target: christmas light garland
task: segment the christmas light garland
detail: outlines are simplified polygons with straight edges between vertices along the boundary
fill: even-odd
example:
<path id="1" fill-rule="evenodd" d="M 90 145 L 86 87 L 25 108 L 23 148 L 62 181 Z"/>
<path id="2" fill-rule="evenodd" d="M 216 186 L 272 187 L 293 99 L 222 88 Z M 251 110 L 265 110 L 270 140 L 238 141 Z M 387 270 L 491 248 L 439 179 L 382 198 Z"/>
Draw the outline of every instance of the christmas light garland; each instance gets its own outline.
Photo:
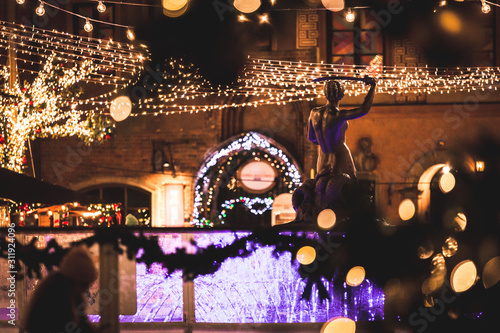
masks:
<path id="1" fill-rule="evenodd" d="M 80 65 L 85 62 L 91 62 L 95 69 L 86 76 L 81 78 L 81 82 L 86 84 L 90 88 L 97 87 L 97 89 L 85 89 L 87 95 L 82 95 L 80 100 L 75 101 L 80 105 L 87 106 L 85 112 L 107 113 L 111 97 L 116 95 L 118 91 L 135 84 L 144 68 L 144 63 L 150 58 L 146 46 L 141 44 L 137 45 L 116 42 L 109 40 L 78 36 L 53 30 L 47 30 L 8 22 L 0 21 L 0 45 L 9 50 L 14 50 L 16 55 L 16 61 L 19 65 L 16 71 L 29 75 L 38 74 L 37 67 L 43 66 L 51 56 L 66 66 Z M 88 93 L 93 90 L 99 91 L 97 96 Z M 8 57 L 4 53 L 0 57 Z"/>
<path id="2" fill-rule="evenodd" d="M 17 172 L 21 172 L 26 161 L 25 153 L 26 149 L 26 142 L 31 139 L 47 137 L 78 136 L 87 142 L 100 141 L 105 136 L 109 136 L 113 126 L 110 121 L 93 114 L 84 117 L 82 113 L 75 111 L 72 107 L 83 91 L 78 83 L 96 69 L 89 60 L 69 68 L 64 67 L 64 63 L 56 61 L 55 55 L 51 55 L 42 69 L 31 84 L 25 82 L 22 86 L 18 82 L 12 87 L 5 83 L 2 95 L 0 97 L 0 166 Z M 7 82 L 10 74 L 5 68 L 1 73 Z"/>
<path id="3" fill-rule="evenodd" d="M 222 209 L 219 215 L 219 218 L 222 224 L 224 224 L 224 219 L 227 215 L 227 211 L 232 210 L 235 206 L 235 204 L 243 204 L 252 214 L 257 215 L 262 215 L 267 211 L 272 209 L 272 207 L 274 200 L 270 197 L 263 198 L 259 197 L 252 198 L 246 197 L 241 197 L 237 198 L 224 201 L 221 205 Z"/>
<path id="4" fill-rule="evenodd" d="M 214 203 L 215 194 L 218 188 L 232 173 L 233 167 L 236 167 L 233 160 L 238 154 L 242 154 L 242 158 L 249 159 L 266 160 L 279 171 L 284 183 L 291 193 L 292 191 L 301 184 L 301 176 L 295 161 L 274 143 L 262 135 L 254 132 L 249 132 L 234 140 L 222 144 L 222 148 L 215 151 L 204 161 L 195 181 L 195 193 L 193 209 L 193 217 L 192 224 L 199 227 L 214 227 L 214 222 L 210 219 L 212 208 L 215 210 Z"/>
<path id="5" fill-rule="evenodd" d="M 316 78 L 343 76 L 362 78 L 367 75 L 378 79 L 377 93 L 393 95 L 402 94 L 446 94 L 460 92 L 469 92 L 477 90 L 498 90 L 500 78 L 500 67 L 459 67 L 452 69 L 425 67 L 413 67 L 383 66 L 381 56 L 376 56 L 370 65 L 354 65 L 315 63 L 262 59 L 250 59 L 242 75 L 233 86 L 213 86 L 199 74 L 195 67 L 180 60 L 171 60 L 167 62 L 165 72 L 169 73 L 169 79 L 161 83 L 158 89 L 158 96 L 142 100 L 138 104 L 139 110 L 135 115 L 155 115 L 179 113 L 195 113 L 241 107 L 257 107 L 265 105 L 284 105 L 289 102 L 310 101 L 323 97 L 323 84 L 314 82 Z M 345 81 L 346 96 L 358 96 L 367 93 L 367 88 L 361 81 Z"/>
<path id="6" fill-rule="evenodd" d="M 199 275 L 211 274 L 217 271 L 225 260 L 238 257 L 243 258 L 250 256 L 254 251 L 263 246 L 275 246 L 274 253 L 279 254 L 289 251 L 294 259 L 298 250 L 304 246 L 313 246 L 319 249 L 326 240 L 330 241 L 333 237 L 328 234 L 318 234 L 313 238 L 305 234 L 286 233 L 271 229 L 256 232 L 236 240 L 227 246 L 213 245 L 202 248 L 197 245 L 195 254 L 186 253 L 186 249 L 181 248 L 170 254 L 165 254 L 161 248 L 157 238 L 153 236 L 149 237 L 144 236 L 142 232 L 137 236 L 122 228 L 100 228 L 95 230 L 95 235 L 71 243 L 70 247 L 85 244 L 90 247 L 94 244 L 113 244 L 119 254 L 125 253 L 120 244 L 125 248 L 126 254 L 131 261 L 134 257 L 137 263 L 145 263 L 148 268 L 154 263 L 159 263 L 171 274 L 177 271 L 182 271 L 183 279 L 191 281 Z M 16 265 L 24 263 L 28 277 L 42 278 L 42 264 L 50 271 L 59 265 L 62 258 L 69 248 L 63 248 L 55 239 L 51 239 L 45 248 L 39 248 L 36 244 L 37 238 L 33 237 L 29 244 L 22 244 L 16 240 Z M 321 299 L 328 299 L 328 293 L 322 281 L 323 277 L 333 278 L 335 268 L 331 267 L 326 270 L 307 271 L 303 272 L 305 265 L 300 265 L 299 270 L 307 283 L 303 293 L 303 298 L 310 299 L 313 284 L 317 286 Z M 7 258 L 8 254 L 9 242 L 6 238 L 0 238 L 0 258 Z"/>

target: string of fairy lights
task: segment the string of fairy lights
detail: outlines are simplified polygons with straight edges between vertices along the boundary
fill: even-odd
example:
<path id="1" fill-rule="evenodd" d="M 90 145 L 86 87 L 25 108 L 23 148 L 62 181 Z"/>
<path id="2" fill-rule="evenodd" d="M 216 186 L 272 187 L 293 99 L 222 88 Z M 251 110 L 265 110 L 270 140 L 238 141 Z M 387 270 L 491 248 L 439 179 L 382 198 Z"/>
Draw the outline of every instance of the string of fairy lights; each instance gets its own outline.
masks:
<path id="1" fill-rule="evenodd" d="M 168 60 L 164 72 L 169 72 L 169 79 L 161 83 L 158 89 L 158 96 L 141 100 L 138 104 L 138 111 L 132 115 L 155 115 L 179 113 L 195 113 L 241 107 L 257 107 L 265 105 L 283 105 L 287 103 L 301 101 L 312 101 L 323 96 L 323 85 L 313 80 L 326 77 L 342 77 L 361 78 L 371 76 L 377 79 L 377 93 L 393 95 L 404 94 L 450 94 L 450 93 L 492 90 L 498 90 L 500 78 L 500 67 L 462 67 L 452 68 L 383 66 L 381 56 L 376 56 L 369 65 L 355 65 L 318 63 L 250 58 L 242 75 L 233 86 L 215 87 L 202 77 L 194 67 L 179 60 Z M 346 96 L 358 96 L 364 94 L 369 90 L 362 82 L 346 80 L 345 85 Z"/>
<path id="2" fill-rule="evenodd" d="M 360 9 L 370 8 L 370 6 L 352 6 L 346 7 L 345 0 L 328 0 L 314 1 L 307 1 L 308 8 L 303 8 L 277 7 L 277 0 L 269 0 L 270 7 L 267 11 L 292 10 L 326 10 L 336 12 L 344 11 L 344 19 L 348 22 L 354 22 L 356 18 L 356 11 Z M 96 8 L 99 13 L 104 13 L 107 9 L 106 3 L 116 5 L 121 5 L 145 7 L 158 7 L 163 9 L 164 16 L 173 17 L 178 17 L 184 15 L 190 5 L 191 0 L 162 0 L 160 4 L 139 3 L 124 1 L 116 1 L 90 0 L 96 3 Z M 40 3 L 34 12 L 39 16 L 45 16 L 45 6 L 49 6 L 62 12 L 85 20 L 84 30 L 90 33 L 93 29 L 93 23 L 103 24 L 126 29 L 126 36 L 131 41 L 135 40 L 134 28 L 132 26 L 110 22 L 100 20 L 76 13 L 61 7 L 53 3 L 41 0 L 36 0 Z M 262 0 L 236 0 L 231 3 L 234 8 L 239 13 L 237 19 L 241 22 L 245 22 L 249 21 L 247 15 L 255 12 L 261 8 Z M 491 1 L 483 0 L 470 0 L 476 1 L 481 3 L 481 11 L 486 14 L 490 13 L 492 6 L 500 7 L 500 4 Z M 264 24 L 270 24 L 269 14 L 266 12 L 258 16 L 259 23 Z M 230 4 L 218 3 L 214 3 L 214 8 L 225 11 L 230 8 Z M 441 0 L 437 2 L 437 6 L 442 7 L 448 6 L 448 0 Z M 25 4 L 25 0 L 15 0 L 19 5 Z M 461 3 L 464 0 L 454 0 Z M 435 13 L 438 10 L 434 9 Z"/>
<path id="3" fill-rule="evenodd" d="M 89 86 L 82 98 L 75 102 L 79 105 L 87 105 L 94 106 L 94 110 L 86 109 L 86 113 L 91 112 L 105 113 L 104 107 L 109 106 L 109 99 L 120 90 L 135 84 L 144 68 L 144 64 L 149 58 L 149 54 L 145 44 L 136 45 L 74 35 L 53 30 L 47 30 L 4 21 L 0 21 L 0 45 L 9 50 L 14 48 L 18 74 L 38 74 L 37 68 L 43 67 L 52 55 L 58 61 L 69 67 L 90 61 L 95 69 L 85 77 L 81 78 L 82 82 Z M 0 54 L 0 58 L 5 58 L 9 56 L 9 52 Z M 94 90 L 94 94 L 88 93 Z"/>
<path id="4" fill-rule="evenodd" d="M 107 118 L 98 115 L 109 111 L 102 108 L 107 105 L 104 101 L 113 97 L 118 91 L 136 83 L 149 57 L 147 48 L 130 44 L 74 35 L 53 30 L 47 30 L 4 21 L 0 21 L 0 46 L 8 52 L 0 52 L 0 58 L 7 58 L 8 66 L 1 68 L 0 76 L 3 80 L 2 94 L 0 98 L 0 166 L 19 172 L 23 169 L 26 162 L 26 142 L 37 137 L 48 137 L 79 136 L 87 142 L 101 141 L 109 138 L 113 126 Z"/>
<path id="5" fill-rule="evenodd" d="M 402 67 L 382 66 L 381 61 L 374 66 L 298 62 L 262 59 L 250 59 L 243 75 L 232 87 L 214 87 L 198 73 L 194 67 L 177 60 L 169 60 L 167 68 L 172 77 L 159 86 L 159 96 L 140 100 L 131 116 L 182 113 L 193 113 L 241 107 L 257 107 L 265 105 L 279 105 L 299 101 L 312 101 L 322 96 L 322 85 L 314 82 L 314 78 L 330 76 L 348 76 L 360 78 L 368 74 L 378 79 L 377 94 L 447 94 L 457 92 L 492 89 L 497 90 L 500 67 L 490 67 L 445 69 L 424 67 Z M 20 72 L 35 74 L 34 66 L 43 66 L 47 57 L 53 52 L 66 62 L 80 62 L 84 59 L 92 59 L 99 69 L 86 78 L 85 83 L 106 86 L 108 90 L 99 88 L 99 96 L 87 96 L 77 101 L 79 107 L 89 113 L 109 114 L 112 98 L 119 90 L 137 83 L 137 79 L 147 57 L 147 51 L 144 45 L 135 48 L 131 45 L 77 36 L 4 22 L 0 21 L 2 28 L 0 34 L 0 44 L 8 49 L 14 46 L 17 50 L 17 59 L 20 63 L 29 64 L 31 68 L 19 68 Z M 101 14 L 107 10 L 106 4 L 163 7 L 170 17 L 177 12 L 182 16 L 190 0 L 174 1 L 166 0 L 156 5 L 118 1 L 95 1 L 98 10 Z M 133 27 L 112 22 L 105 22 L 81 15 L 44 1 L 38 0 L 39 5 L 35 11 L 38 15 L 45 15 L 44 6 L 51 6 L 61 11 L 86 20 L 85 29 L 90 33 L 92 22 L 107 24 L 132 30 Z M 252 13 L 261 7 L 261 0 L 240 0 L 233 3 L 234 8 L 242 15 Z M 367 92 L 367 88 L 361 82 L 346 81 L 346 95 L 357 96 Z M 335 11 L 345 10 L 343 0 L 317 2 L 314 8 Z M 497 4 L 484 0 L 480 0 L 484 13 L 488 6 Z M 280 10 L 275 1 L 270 1 L 270 10 Z M 440 1 L 439 6 L 447 6 L 446 1 Z M 348 14 L 354 15 L 352 8 L 348 8 Z M 21 5 L 25 0 L 15 0 Z M 8 56 L 0 53 L 0 58 Z"/>

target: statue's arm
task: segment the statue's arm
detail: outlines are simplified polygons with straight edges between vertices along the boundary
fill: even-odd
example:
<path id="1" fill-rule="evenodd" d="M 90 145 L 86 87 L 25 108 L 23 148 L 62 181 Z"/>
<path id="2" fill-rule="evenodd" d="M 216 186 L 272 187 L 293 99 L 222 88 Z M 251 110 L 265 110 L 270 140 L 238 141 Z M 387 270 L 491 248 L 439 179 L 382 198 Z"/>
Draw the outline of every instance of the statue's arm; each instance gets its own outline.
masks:
<path id="1" fill-rule="evenodd" d="M 371 107 L 372 106 L 375 93 L 375 89 L 376 85 L 375 80 L 370 78 L 367 82 L 371 86 L 366 96 L 362 105 L 358 108 L 345 110 L 341 110 L 341 114 L 342 118 L 346 120 L 355 119 L 363 116 L 367 114 Z"/>
<path id="2" fill-rule="evenodd" d="M 308 137 L 309 141 L 315 144 L 318 144 L 317 138 L 314 129 L 311 118 L 310 116 L 308 123 L 307 124 Z"/>

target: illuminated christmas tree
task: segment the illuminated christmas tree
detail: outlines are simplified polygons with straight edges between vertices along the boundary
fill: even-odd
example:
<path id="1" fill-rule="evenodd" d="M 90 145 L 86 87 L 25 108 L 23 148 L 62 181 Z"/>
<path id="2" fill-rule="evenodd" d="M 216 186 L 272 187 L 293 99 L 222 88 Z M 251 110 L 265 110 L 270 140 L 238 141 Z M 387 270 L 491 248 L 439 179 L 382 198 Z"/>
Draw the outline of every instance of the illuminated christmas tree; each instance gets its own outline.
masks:
<path id="1" fill-rule="evenodd" d="M 76 136 L 88 143 L 108 139 L 111 132 L 112 125 L 109 119 L 100 117 L 91 112 L 87 113 L 77 110 L 78 98 L 84 91 L 78 83 L 98 69 L 89 61 L 85 61 L 68 69 L 52 55 L 48 57 L 43 69 L 39 72 L 33 82 L 21 85 L 17 82 L 12 88 L 7 83 L 10 73 L 6 67 L 0 73 L 6 82 L 3 91 L 0 96 L 0 166 L 17 172 L 21 172 L 26 161 L 26 141 L 38 138 Z"/>

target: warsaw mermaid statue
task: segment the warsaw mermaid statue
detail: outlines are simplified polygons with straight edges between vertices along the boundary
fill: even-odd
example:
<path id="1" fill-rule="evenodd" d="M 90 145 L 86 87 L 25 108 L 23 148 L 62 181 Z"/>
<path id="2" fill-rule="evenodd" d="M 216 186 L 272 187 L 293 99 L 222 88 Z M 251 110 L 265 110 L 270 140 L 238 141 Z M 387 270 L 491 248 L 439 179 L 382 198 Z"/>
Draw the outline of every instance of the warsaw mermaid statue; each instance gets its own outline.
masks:
<path id="1" fill-rule="evenodd" d="M 315 222 L 319 212 L 326 208 L 335 209 L 342 205 L 342 192 L 345 185 L 354 183 L 356 179 L 356 170 L 351 153 L 345 142 L 345 133 L 348 127 L 348 120 L 359 118 L 367 114 L 372 105 L 375 92 L 376 80 L 370 77 L 365 77 L 362 81 L 371 86 L 362 105 L 357 108 L 345 110 L 339 110 L 339 102 L 344 96 L 344 88 L 341 82 L 336 80 L 328 80 L 324 85 L 324 94 L 328 101 L 325 105 L 312 109 L 308 121 L 308 139 L 320 147 L 317 163 L 317 174 L 315 178 L 306 181 L 293 193 L 292 202 L 297 214 L 295 222 Z"/>

